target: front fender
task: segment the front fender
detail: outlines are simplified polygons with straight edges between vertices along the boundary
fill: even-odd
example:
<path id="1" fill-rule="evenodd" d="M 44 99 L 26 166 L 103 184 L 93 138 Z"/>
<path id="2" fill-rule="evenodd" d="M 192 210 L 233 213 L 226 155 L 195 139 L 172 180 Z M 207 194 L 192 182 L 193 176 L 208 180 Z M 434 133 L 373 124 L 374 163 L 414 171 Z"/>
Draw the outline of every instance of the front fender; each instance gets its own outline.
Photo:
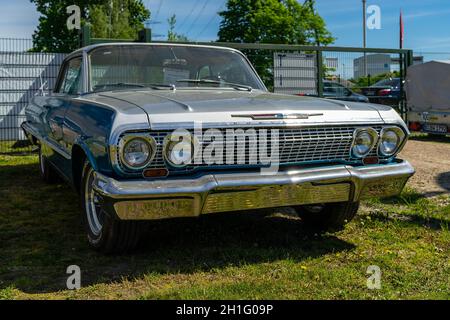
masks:
<path id="1" fill-rule="evenodd" d="M 72 149 L 72 161 L 73 161 L 75 154 L 77 148 L 81 148 L 90 164 L 95 171 L 99 171 L 99 168 L 97 160 L 93 153 L 89 147 L 86 141 L 80 137 L 74 142 Z"/>

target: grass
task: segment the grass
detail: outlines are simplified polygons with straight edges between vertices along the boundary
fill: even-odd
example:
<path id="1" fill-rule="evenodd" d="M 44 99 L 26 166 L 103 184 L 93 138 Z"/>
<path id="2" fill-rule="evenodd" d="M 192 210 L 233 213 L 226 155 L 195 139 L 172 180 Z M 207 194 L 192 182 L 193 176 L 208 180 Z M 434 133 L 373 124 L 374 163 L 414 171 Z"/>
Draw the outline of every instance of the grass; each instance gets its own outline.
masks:
<path id="1" fill-rule="evenodd" d="M 40 181 L 36 156 L 0 156 L 0 299 L 332 299 L 450 299 L 450 234 L 449 229 L 450 195 L 427 199 L 408 187 L 400 197 L 379 201 L 373 200 L 364 202 L 357 218 L 349 224 L 345 230 L 335 234 L 312 235 L 287 208 L 259 213 L 246 213 L 205 216 L 199 219 L 162 221 L 151 225 L 148 235 L 140 248 L 133 254 L 121 256 L 105 256 L 92 251 L 88 246 L 79 218 L 80 212 L 77 195 L 65 184 L 47 185 Z M 66 289 L 66 268 L 73 264 L 80 266 L 82 273 L 82 289 L 73 291 Z M 371 265 L 380 266 L 382 274 L 380 290 L 369 290 L 366 285 L 367 278 L 366 269 Z"/>
<path id="2" fill-rule="evenodd" d="M 410 137 L 408 138 L 411 140 L 429 142 L 448 143 L 450 143 L 450 135 L 440 135 L 434 134 L 436 135 L 420 132 L 412 132 Z"/>
<path id="3" fill-rule="evenodd" d="M 20 140 L 18 141 L 0 141 L 0 153 L 3 154 L 18 155 L 22 155 L 31 151 L 36 147 L 32 146 L 28 140 Z"/>

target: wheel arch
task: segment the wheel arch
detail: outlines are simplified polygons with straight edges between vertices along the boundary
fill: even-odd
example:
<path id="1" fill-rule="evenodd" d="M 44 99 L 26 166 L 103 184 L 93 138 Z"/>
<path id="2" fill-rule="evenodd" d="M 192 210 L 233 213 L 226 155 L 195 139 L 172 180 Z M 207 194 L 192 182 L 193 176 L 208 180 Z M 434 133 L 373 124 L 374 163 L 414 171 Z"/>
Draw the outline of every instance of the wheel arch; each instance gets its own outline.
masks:
<path id="1" fill-rule="evenodd" d="M 75 188 L 78 192 L 80 189 L 81 182 L 84 164 L 86 159 L 95 171 L 98 169 L 95 159 L 90 151 L 84 143 L 75 143 L 72 148 L 71 159 L 72 159 L 71 163 L 72 167 L 72 181 Z"/>

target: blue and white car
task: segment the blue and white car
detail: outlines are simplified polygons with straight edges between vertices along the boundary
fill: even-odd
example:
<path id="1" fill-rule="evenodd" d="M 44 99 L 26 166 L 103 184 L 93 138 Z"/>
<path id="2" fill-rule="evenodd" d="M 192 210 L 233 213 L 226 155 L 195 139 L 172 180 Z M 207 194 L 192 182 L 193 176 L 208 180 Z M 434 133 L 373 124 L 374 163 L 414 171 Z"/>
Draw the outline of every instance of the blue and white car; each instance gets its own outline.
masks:
<path id="1" fill-rule="evenodd" d="M 217 213 L 285 206 L 293 206 L 306 225 L 322 230 L 338 230 L 355 216 L 360 200 L 367 197 L 385 197 L 399 194 L 414 170 L 408 162 L 396 157 L 408 139 L 408 129 L 395 111 L 386 106 L 269 93 L 245 55 L 231 48 L 193 45 L 120 43 L 88 46 L 69 54 L 62 65 L 54 92 L 50 96 L 36 97 L 26 108 L 26 120 L 21 126 L 31 141 L 39 146 L 40 173 L 49 183 L 62 176 L 80 193 L 82 217 L 90 245 L 101 252 L 121 252 L 134 249 L 143 231 L 142 222 L 148 220 L 189 217 Z"/>

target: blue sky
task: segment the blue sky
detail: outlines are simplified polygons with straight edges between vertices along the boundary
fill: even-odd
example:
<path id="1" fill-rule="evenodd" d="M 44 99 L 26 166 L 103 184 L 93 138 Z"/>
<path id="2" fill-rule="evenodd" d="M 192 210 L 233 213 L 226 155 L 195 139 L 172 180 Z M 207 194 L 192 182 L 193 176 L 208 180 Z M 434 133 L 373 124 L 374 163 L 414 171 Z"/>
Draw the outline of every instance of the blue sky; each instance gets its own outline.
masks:
<path id="1" fill-rule="evenodd" d="M 405 48 L 411 48 L 418 52 L 442 52 L 443 54 L 426 56 L 434 58 L 450 58 L 450 0 L 368 0 L 368 5 L 375 4 L 381 7 L 381 30 L 368 30 L 368 47 L 379 47 L 394 48 L 398 47 L 398 22 L 400 9 L 403 9 L 405 29 Z M 177 15 L 177 32 L 185 34 L 192 40 L 201 41 L 215 40 L 220 20 L 217 12 L 224 7 L 225 0 L 143 0 L 144 4 L 151 9 L 154 23 L 151 25 L 154 34 L 166 35 L 167 31 L 167 18 L 173 14 Z M 328 28 L 337 39 L 334 45 L 341 46 L 362 46 L 361 0 L 316 0 L 318 11 L 325 20 Z M 38 22 L 39 15 L 34 6 L 29 0 L 0 0 L 1 7 L 0 14 L 0 37 L 11 37 L 30 38 Z"/>

